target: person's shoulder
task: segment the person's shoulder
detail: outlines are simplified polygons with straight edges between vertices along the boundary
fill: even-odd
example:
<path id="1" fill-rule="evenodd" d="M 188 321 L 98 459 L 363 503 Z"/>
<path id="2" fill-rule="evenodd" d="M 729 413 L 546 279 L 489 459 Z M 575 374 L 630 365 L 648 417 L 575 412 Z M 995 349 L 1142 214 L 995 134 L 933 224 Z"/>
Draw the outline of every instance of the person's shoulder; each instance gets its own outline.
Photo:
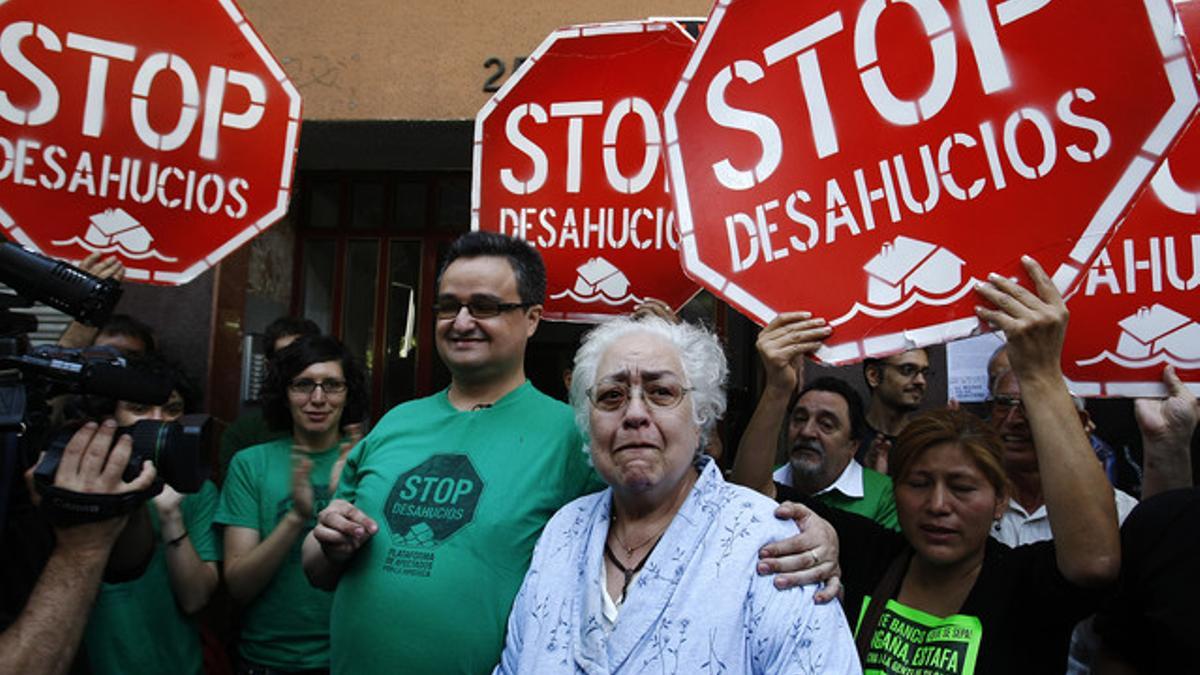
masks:
<path id="1" fill-rule="evenodd" d="M 725 521 L 743 521 L 749 529 L 766 537 L 787 537 L 799 533 L 794 521 L 779 519 L 773 514 L 779 505 L 775 500 L 747 487 L 723 481 L 721 488 L 721 494 L 724 502 L 719 516 Z"/>
<path id="2" fill-rule="evenodd" d="M 212 480 L 205 480 L 201 485 L 200 489 L 194 493 L 184 494 L 184 501 L 190 503 L 214 501 L 219 497 L 219 491 L 215 484 Z"/>
<path id="3" fill-rule="evenodd" d="M 567 404 L 540 391 L 531 382 L 527 382 L 520 388 L 511 394 L 514 398 L 511 406 L 505 409 L 507 414 L 519 416 L 522 421 L 535 423 L 535 428 L 550 438 L 558 438 L 567 444 L 573 452 L 578 450 L 580 441 L 579 433 L 575 421 L 574 409 Z"/>
<path id="4" fill-rule="evenodd" d="M 247 469 L 261 465 L 268 457 L 285 449 L 290 454 L 292 442 L 291 436 L 268 441 L 247 447 L 234 455 L 231 460 L 230 467 L 232 473 L 236 467 Z"/>
<path id="5" fill-rule="evenodd" d="M 547 414 L 564 415 L 573 419 L 574 411 L 569 404 L 548 395 L 543 392 L 530 382 L 526 382 L 514 393 L 518 394 L 517 403 L 522 406 L 535 407 L 545 410 Z"/>
<path id="6" fill-rule="evenodd" d="M 873 491 L 884 491 L 888 492 L 892 491 L 893 484 L 890 477 L 871 468 L 864 466 L 862 470 L 863 474 L 864 490 L 869 493 Z"/>
<path id="7" fill-rule="evenodd" d="M 601 491 L 577 497 L 559 508 L 548 521 L 543 531 L 545 536 L 557 536 L 561 534 L 568 534 L 582 530 L 580 525 L 587 520 L 596 509 L 600 507 L 602 500 L 611 498 L 608 490 Z"/>
<path id="8" fill-rule="evenodd" d="M 423 414 L 433 409 L 444 407 L 446 403 L 446 389 L 430 395 L 399 403 L 386 412 L 381 419 L 378 426 L 391 419 L 398 418 L 403 418 L 413 414 Z"/>
<path id="9" fill-rule="evenodd" d="M 1153 529 L 1160 530 L 1167 529 L 1180 519 L 1187 521 L 1200 522 L 1200 487 L 1192 487 L 1172 490 L 1147 498 L 1133 509 L 1123 527 L 1123 531 L 1135 529 L 1149 530 Z"/>

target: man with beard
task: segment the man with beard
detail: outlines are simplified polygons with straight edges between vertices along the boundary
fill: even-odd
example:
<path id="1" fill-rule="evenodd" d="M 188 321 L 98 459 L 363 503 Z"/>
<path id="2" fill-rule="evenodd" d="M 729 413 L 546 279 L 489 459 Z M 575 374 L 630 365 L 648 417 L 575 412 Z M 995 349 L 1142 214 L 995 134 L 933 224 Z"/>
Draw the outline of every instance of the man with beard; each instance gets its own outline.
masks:
<path id="1" fill-rule="evenodd" d="M 863 361 L 863 375 L 871 394 L 866 413 L 866 428 L 855 457 L 858 461 L 883 473 L 887 473 L 887 453 L 893 441 L 903 429 L 910 415 L 920 408 L 926 389 L 929 370 L 929 359 L 926 350 L 918 348 L 883 358 L 870 358 Z"/>
<path id="2" fill-rule="evenodd" d="M 765 368 L 766 384 L 754 414 L 742 438 L 735 460 L 732 480 L 780 500 L 795 500 L 798 495 L 812 496 L 830 506 L 862 515 L 894 530 L 898 526 L 891 482 L 887 477 L 860 464 L 853 458 L 866 429 L 861 399 L 851 386 L 836 378 L 822 377 L 804 386 L 794 403 L 790 402 L 798 383 L 803 381 L 803 357 L 818 348 L 829 332 L 822 319 L 812 319 L 807 312 L 782 313 L 763 330 L 756 343 Z M 783 425 L 790 460 L 772 474 L 771 463 L 780 433 Z"/>

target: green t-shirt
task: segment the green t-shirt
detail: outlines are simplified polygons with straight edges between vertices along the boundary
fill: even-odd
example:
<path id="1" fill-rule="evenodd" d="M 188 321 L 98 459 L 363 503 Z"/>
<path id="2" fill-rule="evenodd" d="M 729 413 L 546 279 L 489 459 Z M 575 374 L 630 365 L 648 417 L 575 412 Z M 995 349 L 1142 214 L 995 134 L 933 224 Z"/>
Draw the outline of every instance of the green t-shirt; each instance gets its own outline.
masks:
<path id="1" fill-rule="evenodd" d="M 331 619 L 333 672 L 349 675 L 380 673 L 490 673 L 500 658 L 508 614 L 529 564 L 536 540 L 549 517 L 566 502 L 602 487 L 584 454 L 571 409 L 525 383 L 489 408 L 464 413 L 451 407 L 446 392 L 399 406 L 388 413 L 349 456 L 339 485 L 338 498 L 349 500 L 378 522 L 380 529 L 351 562 L 337 585 Z"/>
<path id="2" fill-rule="evenodd" d="M 313 463 L 310 478 L 314 491 L 314 516 L 306 526 L 270 582 L 246 608 L 239 644 L 240 655 L 252 662 L 284 670 L 297 670 L 327 667 L 329 660 L 329 612 L 332 594 L 311 586 L 302 570 L 301 549 L 303 539 L 316 523 L 315 515 L 329 503 L 328 479 L 339 449 L 336 445 L 328 450 L 308 455 Z M 256 530 L 265 540 L 291 508 L 292 441 L 290 437 L 248 448 L 237 453 L 231 463 L 214 522 Z"/>
<path id="3" fill-rule="evenodd" d="M 863 516 L 893 530 L 899 530 L 892 483 L 890 478 L 871 469 L 863 467 L 863 487 L 864 493 L 862 498 L 852 498 L 836 490 L 831 490 L 814 497 L 826 505 Z"/>
<path id="4" fill-rule="evenodd" d="M 144 507 L 149 510 L 156 546 L 146 570 L 142 576 L 124 583 L 102 584 L 85 632 L 85 644 L 91 671 L 98 675 L 155 675 L 166 672 L 194 674 L 203 672 L 202 651 L 197 625 L 176 604 L 170 583 L 165 551 L 157 509 L 149 503 Z M 211 525 L 218 501 L 218 490 L 212 482 L 206 481 L 197 493 L 185 496 L 180 507 L 191 544 L 202 561 L 216 561 L 221 559 L 220 545 Z"/>
<path id="5" fill-rule="evenodd" d="M 976 671 L 976 665 L 983 633 L 983 625 L 978 617 L 959 614 L 941 618 L 907 606 L 889 598 L 873 635 L 863 666 L 865 675 L 901 674 L 920 675 L 973 675 Z M 868 595 L 864 600 L 857 623 L 859 629 L 871 599 Z"/>

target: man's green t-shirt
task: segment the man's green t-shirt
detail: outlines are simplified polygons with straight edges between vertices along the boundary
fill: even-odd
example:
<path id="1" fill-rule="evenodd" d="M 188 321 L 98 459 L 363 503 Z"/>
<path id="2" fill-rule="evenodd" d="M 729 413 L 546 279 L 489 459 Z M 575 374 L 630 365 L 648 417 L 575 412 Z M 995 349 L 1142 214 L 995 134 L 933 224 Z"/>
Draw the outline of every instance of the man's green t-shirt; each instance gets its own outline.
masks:
<path id="1" fill-rule="evenodd" d="M 316 523 L 316 516 L 329 502 L 329 477 L 340 448 L 336 445 L 328 450 L 307 455 L 313 462 L 310 477 L 314 492 L 314 516 L 306 526 L 270 582 L 246 608 L 238 649 L 244 658 L 255 663 L 283 670 L 325 668 L 329 662 L 329 612 L 332 594 L 312 587 L 302 569 L 301 550 L 303 539 Z M 249 448 L 237 453 L 231 462 L 214 522 L 221 525 L 254 529 L 265 540 L 291 508 L 293 439 L 289 437 Z"/>
<path id="2" fill-rule="evenodd" d="M 379 530 L 352 559 L 336 588 L 331 620 L 333 672 L 351 675 L 378 673 L 487 673 L 498 663 L 511 604 L 526 573 L 537 538 L 550 516 L 568 501 L 602 487 L 588 461 L 570 409 L 526 383 L 488 408 L 464 413 L 450 406 L 446 391 L 392 409 L 348 457 L 336 497 L 350 501 L 379 523 Z"/>
<path id="3" fill-rule="evenodd" d="M 828 506 L 852 513 L 869 519 L 887 528 L 898 531 L 899 527 L 894 496 L 893 485 L 890 478 L 869 468 L 861 467 L 863 497 L 850 496 L 835 487 L 810 497 Z M 780 483 L 781 470 L 777 469 L 775 476 L 776 499 L 780 501 L 802 501 L 805 496 L 789 484 Z"/>
<path id="4" fill-rule="evenodd" d="M 888 477 L 864 466 L 862 470 L 864 497 L 858 498 L 850 497 L 834 489 L 814 496 L 814 497 L 829 506 L 847 511 L 870 519 L 893 530 L 899 530 L 892 482 Z"/>
<path id="5" fill-rule="evenodd" d="M 149 503 L 142 508 L 148 508 L 156 544 L 152 557 L 143 575 L 126 583 L 102 584 L 85 632 L 85 646 L 91 670 L 97 675 L 155 675 L 162 673 L 198 674 L 203 672 L 202 649 L 197 625 L 176 604 L 171 586 L 157 509 Z M 218 501 L 218 490 L 212 482 L 206 481 L 198 492 L 184 497 L 180 506 L 189 540 L 202 561 L 221 560 L 220 546 L 212 525 Z"/>

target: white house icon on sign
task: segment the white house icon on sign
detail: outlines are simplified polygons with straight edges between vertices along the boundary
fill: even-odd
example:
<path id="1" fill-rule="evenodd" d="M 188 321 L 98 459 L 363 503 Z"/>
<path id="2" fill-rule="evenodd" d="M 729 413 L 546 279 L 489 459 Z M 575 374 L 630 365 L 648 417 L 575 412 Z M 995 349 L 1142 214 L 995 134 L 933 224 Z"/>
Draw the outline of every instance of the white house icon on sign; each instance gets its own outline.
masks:
<path id="1" fill-rule="evenodd" d="M 577 277 L 574 287 L 575 294 L 585 297 L 591 297 L 601 293 L 610 298 L 623 298 L 628 292 L 630 286 L 628 279 L 619 269 L 603 258 L 591 258 L 583 265 L 577 268 Z"/>
<path id="2" fill-rule="evenodd" d="M 83 238 L 90 244 L 96 247 L 107 247 L 115 245 L 131 253 L 143 253 L 149 250 L 153 242 L 153 238 L 147 229 L 121 208 L 113 208 L 94 214 L 89 219 L 90 223 Z"/>
<path id="3" fill-rule="evenodd" d="M 1161 352 L 1182 359 L 1191 360 L 1200 359 L 1200 325 L 1184 315 L 1161 304 L 1156 304 L 1148 308 L 1142 307 L 1134 314 L 1117 323 L 1122 330 L 1116 350 L 1117 355 L 1130 359 L 1145 359 Z"/>
<path id="4" fill-rule="evenodd" d="M 642 301 L 630 291 L 631 284 L 627 276 L 612 263 L 601 257 L 594 257 L 576 268 L 576 276 L 573 287 L 549 296 L 553 301 L 567 297 L 581 303 L 590 303 L 601 302 L 615 307 L 630 302 L 638 303 Z"/>
<path id="5" fill-rule="evenodd" d="M 916 291 L 921 291 L 933 295 L 943 295 L 961 287 L 964 261 L 945 248 L 926 242 L 899 235 L 894 241 L 886 244 L 863 268 L 868 274 L 867 300 L 870 305 L 881 307 L 895 304 Z"/>

